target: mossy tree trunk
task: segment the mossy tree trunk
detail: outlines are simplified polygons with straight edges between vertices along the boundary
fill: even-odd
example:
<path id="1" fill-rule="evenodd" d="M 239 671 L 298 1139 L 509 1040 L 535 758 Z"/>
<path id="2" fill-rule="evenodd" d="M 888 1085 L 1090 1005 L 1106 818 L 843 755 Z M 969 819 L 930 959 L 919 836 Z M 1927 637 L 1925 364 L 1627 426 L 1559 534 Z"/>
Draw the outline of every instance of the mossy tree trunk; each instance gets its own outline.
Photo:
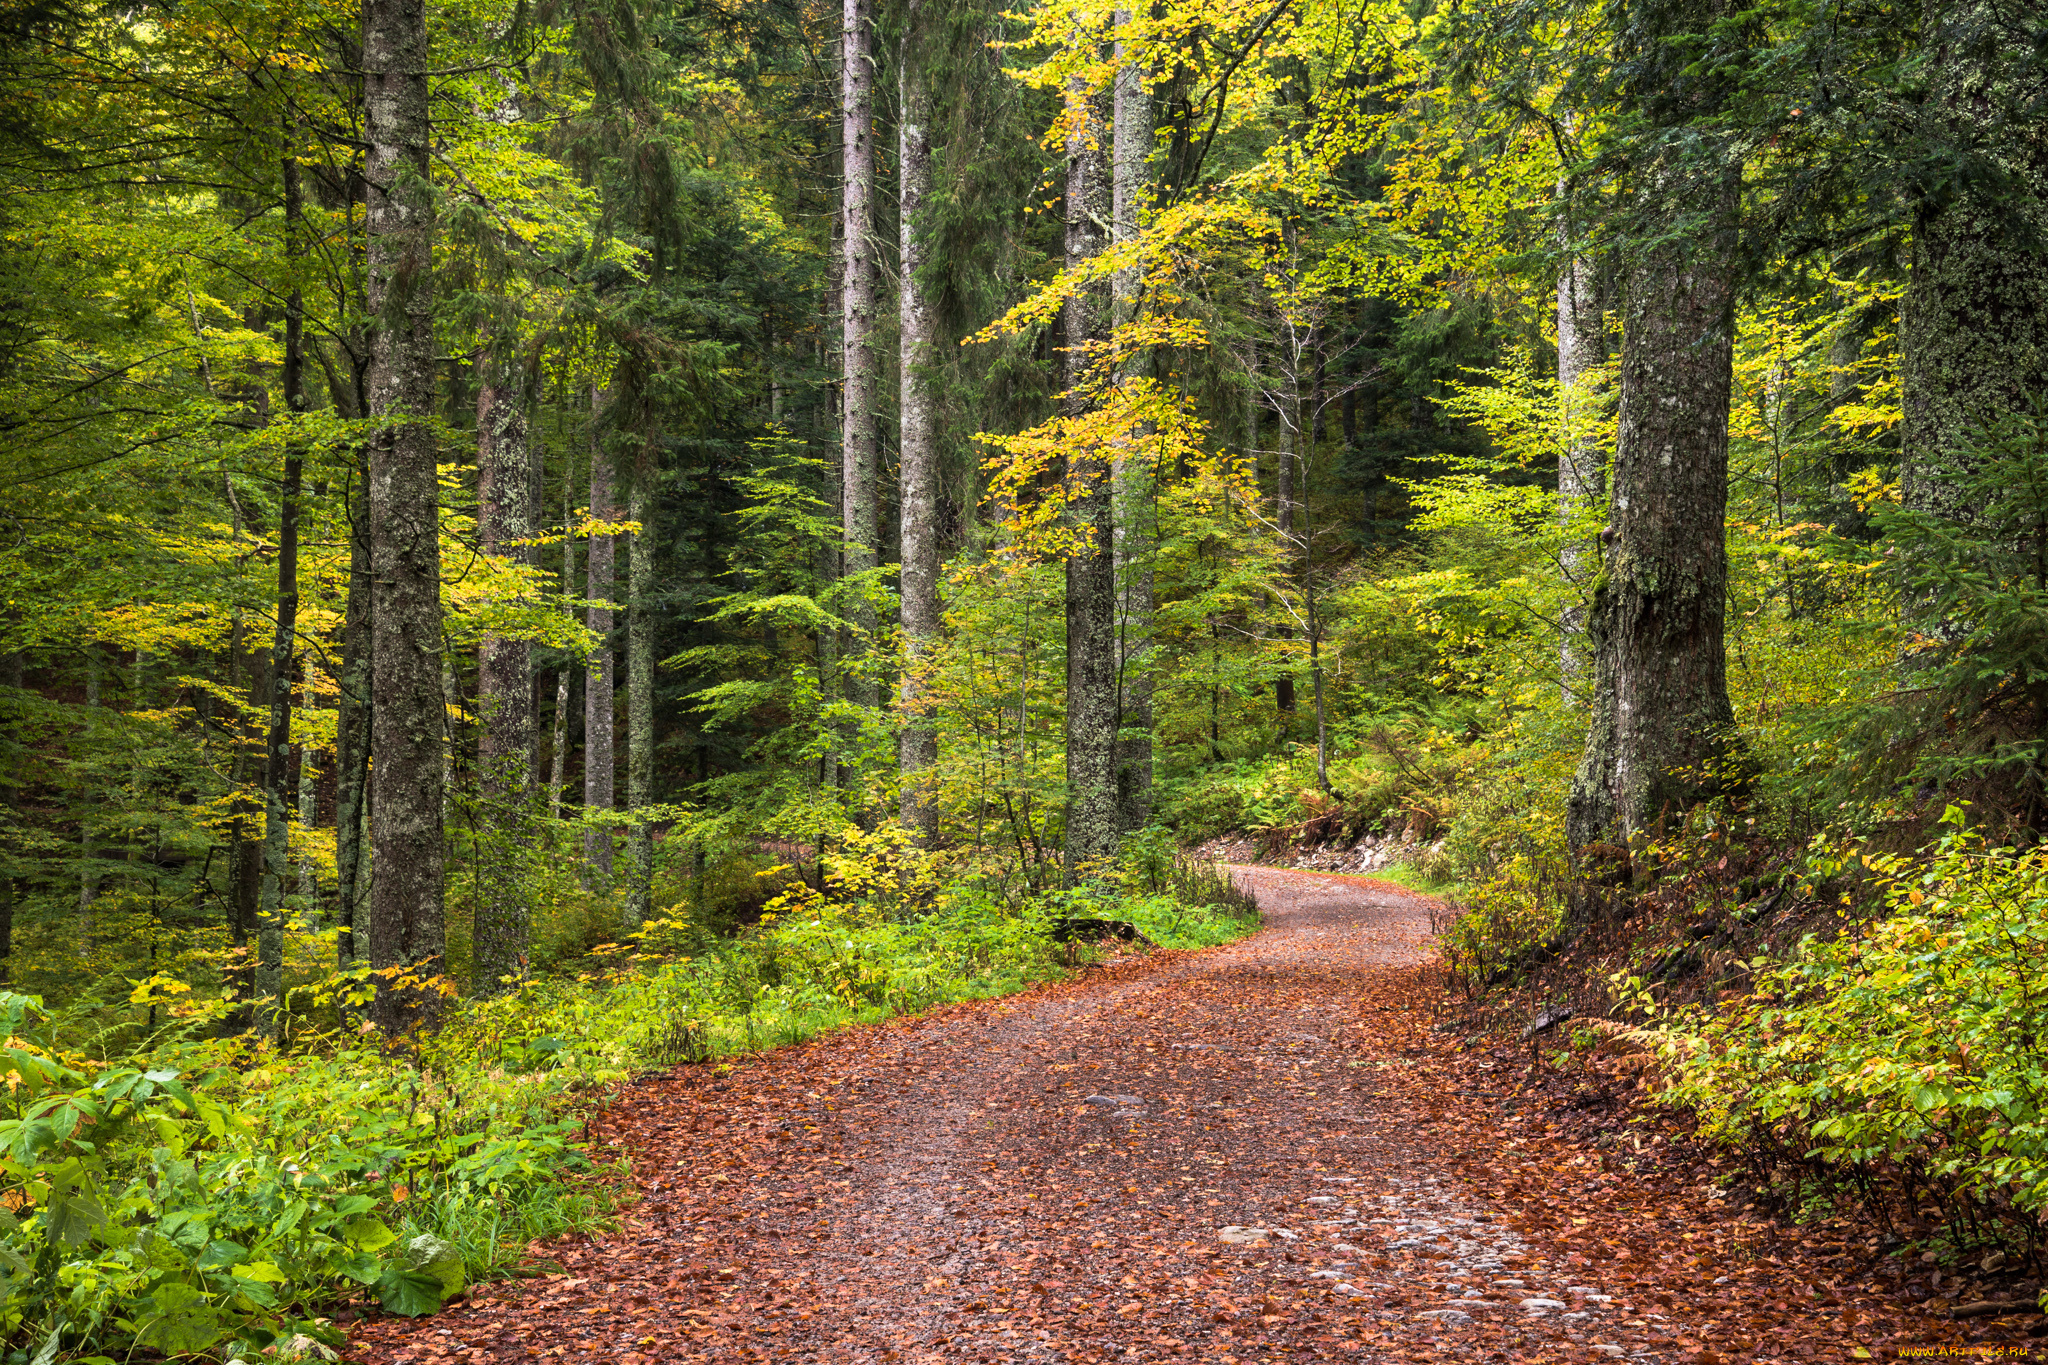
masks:
<path id="1" fill-rule="evenodd" d="M 1648 244 L 1639 246 L 1626 272 L 1619 423 L 1601 568 L 1589 607 L 1596 687 L 1586 744 L 1568 801 L 1567 832 L 1573 849 L 1592 862 L 1618 861 L 1630 837 L 1680 814 L 1718 789 L 1732 715 L 1725 676 L 1727 425 L 1731 382 L 1740 166 L 1726 149 L 1670 142 L 1641 172 L 1636 191 Z M 1697 63 L 1692 36 L 1726 13 L 1726 3 L 1701 9 L 1679 0 L 1646 4 L 1622 42 L 1638 105 L 1655 128 L 1675 129 L 1713 112 L 1726 97 L 1710 62 Z"/>

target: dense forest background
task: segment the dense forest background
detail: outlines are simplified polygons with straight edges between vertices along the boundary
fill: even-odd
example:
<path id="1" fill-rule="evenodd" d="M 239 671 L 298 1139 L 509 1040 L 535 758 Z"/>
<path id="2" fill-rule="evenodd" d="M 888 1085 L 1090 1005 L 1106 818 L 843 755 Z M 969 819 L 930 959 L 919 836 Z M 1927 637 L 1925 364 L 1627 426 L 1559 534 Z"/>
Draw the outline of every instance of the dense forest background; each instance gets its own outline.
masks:
<path id="1" fill-rule="evenodd" d="M 591 1019 L 636 1020 L 631 1045 L 679 1058 L 755 1040 L 762 1021 L 912 1004 L 1040 951 L 1054 922 L 1086 915 L 1235 933 L 1231 894 L 1176 850 L 1226 830 L 1333 847 L 1380 839 L 1397 876 L 1458 892 L 1446 953 L 1477 991 L 1597 943 L 1607 1001 L 1668 1019 L 1719 992 L 1812 1002 L 1818 977 L 1764 989 L 1751 949 L 1792 952 L 1803 932 L 1863 924 L 1905 955 L 1901 913 L 1952 947 L 2037 903 L 2048 678 L 2048 25 L 2007 0 L 1772 4 L 1273 0 L 1119 9 L 1055 0 L 1018 14 L 968 0 L 674 0 L 24 3 L 0 11 L 0 971 L 37 1068 L 191 1047 L 223 1076 L 289 1054 L 343 1067 L 337 1038 L 411 1039 L 408 1067 L 460 1043 L 537 1072 Z M 1726 1099 L 1785 1058 L 1692 1096 L 1738 1136 L 1776 1130 Z M 2001 1208 L 2033 1220 L 2043 1177 L 1999 1168 Z M 1844 1129 L 1842 1161 L 1922 1137 Z M 1649 955 L 1619 927 L 1661 916 L 1678 937 Z M 2018 1045 L 2004 1013 L 1957 1076 Z M 1988 946 L 1975 999 L 2019 989 Z"/>

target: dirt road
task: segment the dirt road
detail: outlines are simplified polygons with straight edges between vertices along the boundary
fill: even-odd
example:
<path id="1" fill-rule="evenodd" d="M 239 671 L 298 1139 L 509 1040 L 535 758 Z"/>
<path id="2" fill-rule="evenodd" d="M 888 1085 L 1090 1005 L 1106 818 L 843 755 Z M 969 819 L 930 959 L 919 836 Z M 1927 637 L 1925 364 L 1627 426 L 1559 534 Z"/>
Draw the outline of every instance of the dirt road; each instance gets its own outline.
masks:
<path id="1" fill-rule="evenodd" d="M 485 1291 L 430 1320 L 365 1324 L 349 1356 L 357 1361 L 715 1361 L 809 1359 L 832 1362 L 1351 1359 L 1697 1360 L 1795 1358 L 1846 1339 L 1821 1310 L 1739 1321 L 1742 1292 L 1782 1295 L 1782 1275 L 1741 1282 L 1691 1242 L 1683 1209 L 1580 1155 L 1568 1164 L 1484 1093 L 1419 1085 L 1411 1060 L 1441 1047 L 1416 978 L 1430 932 L 1425 902 L 1387 885 L 1251 869 L 1268 928 L 1235 946 L 1129 959 L 1072 983 L 850 1033 L 756 1058 L 726 1078 L 680 1069 L 628 1090 L 599 1129 L 631 1153 L 643 1197 L 614 1238 L 548 1249 L 568 1273 Z M 1573 1242 L 1580 1206 L 1647 1231 L 1644 1244 Z"/>

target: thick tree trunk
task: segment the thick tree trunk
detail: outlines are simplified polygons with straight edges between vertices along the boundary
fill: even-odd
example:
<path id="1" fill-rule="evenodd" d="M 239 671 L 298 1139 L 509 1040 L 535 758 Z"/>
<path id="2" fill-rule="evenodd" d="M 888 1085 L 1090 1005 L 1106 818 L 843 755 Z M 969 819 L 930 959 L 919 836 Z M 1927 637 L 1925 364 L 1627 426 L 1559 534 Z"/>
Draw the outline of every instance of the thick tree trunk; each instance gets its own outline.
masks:
<path id="1" fill-rule="evenodd" d="M 1118 842 L 1116 743 L 1118 729 L 1117 614 L 1113 480 L 1105 458 L 1090 447 L 1077 447 L 1068 457 L 1069 517 L 1086 536 L 1086 545 L 1069 555 L 1065 563 L 1067 800 L 1064 875 L 1070 885 L 1091 864 L 1114 855 Z M 1069 270 L 1083 265 L 1101 252 L 1111 209 L 1104 120 L 1098 102 L 1078 80 L 1068 89 L 1067 181 L 1065 203 L 1065 259 Z M 1086 388 L 1093 356 L 1089 345 L 1102 337 L 1109 309 L 1099 285 L 1077 291 L 1064 307 L 1066 406 L 1069 416 L 1082 417 L 1092 404 Z"/>
<path id="2" fill-rule="evenodd" d="M 1559 453 L 1557 515 L 1565 535 L 1560 551 L 1560 564 L 1567 588 L 1558 648 L 1561 684 L 1566 701 L 1584 701 L 1588 679 L 1585 596 L 1589 593 L 1598 549 L 1574 530 L 1602 495 L 1601 450 L 1588 433 L 1594 400 L 1588 384 L 1605 358 L 1604 322 L 1595 263 L 1585 256 L 1567 254 L 1560 272 L 1556 297 L 1558 348 L 1557 374 L 1562 442 Z M 1569 250 L 1568 229 L 1560 227 L 1560 243 Z"/>
<path id="3" fill-rule="evenodd" d="M 367 486 L 367 451 L 361 451 L 352 485 L 355 495 L 349 502 L 350 573 L 344 608 L 342 669 L 337 681 L 336 800 L 338 964 L 345 968 L 367 958 L 369 939 L 368 910 L 371 879 L 369 828 L 369 764 L 373 706 L 371 679 L 372 653 L 372 612 L 369 515 L 364 502 Z"/>
<path id="4" fill-rule="evenodd" d="M 1903 414 L 1902 498 L 1908 506 L 1966 521 L 1962 489 L 1982 427 L 1999 417 L 2028 411 L 2030 402 L 2048 392 L 2048 251 L 2048 143 L 2038 113 L 2048 102 L 2048 65 L 1991 0 L 1929 1 L 1921 43 L 1931 74 L 1925 138 L 1997 169 L 1995 174 L 1947 175 L 1916 205 L 1912 263 L 1901 307 Z"/>
<path id="5" fill-rule="evenodd" d="M 903 823 L 927 849 L 937 843 L 938 821 L 930 784 L 937 753 L 936 729 L 923 709 L 925 688 L 922 673 L 939 636 L 936 421 L 931 371 L 936 359 L 935 308 L 929 294 L 925 205 L 931 187 L 930 98 L 919 41 L 923 36 L 920 0 L 909 0 L 898 58 L 900 87 L 899 155 L 900 319 L 900 623 L 903 652 L 898 701 L 900 717 L 899 746 L 900 812 Z"/>
<path id="6" fill-rule="evenodd" d="M 628 929 L 636 928 L 652 914 L 653 839 L 651 826 L 639 813 L 652 803 L 654 782 L 654 691 L 653 603 L 657 538 L 654 527 L 656 474 L 653 450 L 646 450 L 634 471 L 631 493 L 631 518 L 640 526 L 630 540 L 628 596 L 628 806 L 635 814 L 628 833 L 629 874 L 626 913 Z"/>
<path id="7" fill-rule="evenodd" d="M 530 918 L 519 867 L 530 798 L 534 724 L 530 644 L 486 633 L 479 650 L 478 708 L 483 722 L 478 754 L 479 792 L 484 825 L 472 935 L 472 992 L 482 995 L 496 994 L 524 973 Z M 478 530 L 484 553 L 528 561 L 531 552 L 520 544 L 536 534 L 524 366 L 515 354 L 494 361 L 478 390 Z"/>
<path id="8" fill-rule="evenodd" d="M 845 543 L 844 572 L 850 577 L 872 569 L 878 564 L 879 532 L 877 476 L 878 458 L 876 369 L 873 345 L 878 273 L 874 256 L 874 65 L 870 0 L 844 0 L 842 42 L 842 315 L 844 375 L 842 409 L 842 536 Z M 865 706 L 879 705 L 880 694 L 869 664 L 859 661 L 851 671 L 848 698 Z M 876 618 L 871 604 L 852 603 L 851 616 L 862 639 L 852 644 L 853 655 L 865 654 L 875 636 Z"/>
<path id="9" fill-rule="evenodd" d="M 1119 450 L 1113 472 L 1115 495 L 1112 513 L 1116 542 L 1119 719 L 1116 758 L 1118 825 L 1122 833 L 1143 829 L 1150 823 L 1153 773 L 1153 625 L 1155 606 L 1156 482 L 1152 451 L 1144 446 Z M 1112 91 L 1113 164 L 1111 225 L 1115 243 L 1136 241 L 1141 229 L 1141 209 L 1151 190 L 1147 167 L 1154 140 L 1154 122 L 1146 72 L 1136 64 L 1133 45 L 1119 38 L 1117 72 Z M 1127 266 L 1112 280 L 1115 324 L 1122 325 L 1136 320 L 1141 302 L 1142 269 Z M 1132 22 L 1132 12 L 1125 8 L 1114 13 L 1119 28 Z M 1138 373 L 1135 359 L 1125 372 L 1128 378 Z"/>
<path id="10" fill-rule="evenodd" d="M 609 535 L 591 535 L 587 552 L 587 628 L 600 642 L 588 663 L 585 681 L 584 808 L 587 815 L 607 814 L 615 807 L 615 675 L 612 637 L 616 539 Z M 590 483 L 590 516 L 602 522 L 622 520 L 613 489 L 613 471 L 609 455 L 599 449 L 593 435 Z M 589 887 L 598 890 L 609 888 L 613 874 L 613 836 L 610 828 L 590 827 L 583 837 Z M 596 421 L 598 393 L 592 386 L 592 421 Z"/>
<path id="11" fill-rule="evenodd" d="M 1573 848 L 1616 847 L 1667 816 L 1675 816 L 1718 788 L 1731 711 L 1726 685 L 1723 640 L 1727 563 L 1724 525 L 1739 171 L 1676 172 L 1660 187 L 1672 212 L 1706 222 L 1706 227 L 1647 253 L 1628 278 L 1622 361 L 1620 416 L 1604 562 L 1592 596 L 1590 624 L 1596 659 L 1595 696 L 1587 743 L 1568 804 L 1567 830 Z"/>
<path id="12" fill-rule="evenodd" d="M 441 749 L 445 722 L 439 680 L 441 630 L 436 443 L 432 425 L 435 379 L 432 282 L 433 208 L 429 185 L 428 43 L 424 0 L 365 0 L 363 11 L 364 121 L 368 259 L 366 305 L 374 324 L 368 414 L 381 425 L 370 446 L 372 566 L 372 841 L 375 873 L 369 910 L 369 955 L 373 968 L 439 973 L 444 957 Z M 431 1011 L 432 996 L 386 989 L 378 994 L 377 1020 L 394 1031 Z"/>
<path id="13" fill-rule="evenodd" d="M 282 999 L 286 924 L 285 886 L 289 868 L 289 825 L 285 790 L 291 757 L 293 664 L 299 595 L 298 546 L 304 448 L 296 428 L 286 436 L 277 545 L 277 606 L 268 675 L 268 724 L 262 780 L 264 819 L 263 860 L 258 909 L 258 955 L 253 985 L 261 1030 L 280 1033 L 285 1022 Z M 286 300 L 281 387 L 289 421 L 305 412 L 303 296 L 294 289 Z M 302 203 L 300 169 L 295 155 L 289 152 L 281 159 L 288 258 L 298 258 Z"/>

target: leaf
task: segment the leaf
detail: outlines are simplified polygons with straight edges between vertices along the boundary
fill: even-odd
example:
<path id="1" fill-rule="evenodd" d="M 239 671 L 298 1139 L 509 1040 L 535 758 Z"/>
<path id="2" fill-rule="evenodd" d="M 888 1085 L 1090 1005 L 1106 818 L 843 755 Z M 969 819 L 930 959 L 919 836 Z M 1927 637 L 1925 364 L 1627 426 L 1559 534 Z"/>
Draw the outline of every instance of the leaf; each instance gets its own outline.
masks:
<path id="1" fill-rule="evenodd" d="M 345 1238 L 363 1251 L 374 1252 L 396 1241 L 398 1235 L 379 1219 L 372 1217 L 361 1217 L 350 1222 L 345 1229 Z"/>
<path id="2" fill-rule="evenodd" d="M 380 1277 L 374 1286 L 380 1302 L 387 1310 L 407 1316 L 425 1316 L 437 1312 L 443 1305 L 441 1283 L 435 1276 L 391 1267 Z"/>
<path id="3" fill-rule="evenodd" d="M 52 1238 L 70 1246 L 79 1246 L 108 1220 L 104 1209 L 88 1195 L 81 1193 L 53 1196 L 46 1208 L 46 1225 Z"/>

